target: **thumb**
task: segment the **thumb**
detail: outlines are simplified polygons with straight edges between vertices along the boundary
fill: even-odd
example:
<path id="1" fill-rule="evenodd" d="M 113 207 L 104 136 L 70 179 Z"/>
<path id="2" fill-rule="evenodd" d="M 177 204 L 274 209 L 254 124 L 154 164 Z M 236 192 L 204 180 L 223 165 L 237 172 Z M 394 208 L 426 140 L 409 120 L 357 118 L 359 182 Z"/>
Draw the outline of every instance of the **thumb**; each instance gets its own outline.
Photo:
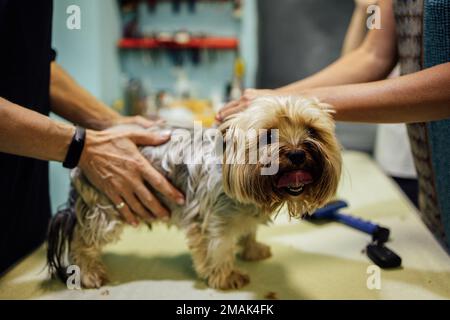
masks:
<path id="1" fill-rule="evenodd" d="M 172 132 L 169 130 L 162 130 L 164 131 L 155 132 L 141 131 L 133 132 L 129 134 L 129 138 L 137 145 L 145 146 L 148 145 L 152 145 L 154 146 L 163 144 L 170 140 L 171 134 Z"/>

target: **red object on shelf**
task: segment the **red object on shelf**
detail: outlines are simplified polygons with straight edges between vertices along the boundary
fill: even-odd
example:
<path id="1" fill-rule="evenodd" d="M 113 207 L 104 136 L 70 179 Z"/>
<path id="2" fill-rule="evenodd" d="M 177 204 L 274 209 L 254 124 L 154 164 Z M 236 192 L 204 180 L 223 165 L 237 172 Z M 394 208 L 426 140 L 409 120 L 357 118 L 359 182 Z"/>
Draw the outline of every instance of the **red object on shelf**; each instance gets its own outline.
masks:
<path id="1" fill-rule="evenodd" d="M 152 38 L 125 38 L 120 40 L 118 44 L 119 48 L 124 49 L 153 49 L 160 48 L 183 49 L 190 48 L 223 49 L 236 49 L 239 44 L 239 40 L 235 38 L 215 37 L 207 37 L 203 38 L 192 38 L 186 43 L 178 43 L 172 40 L 167 41 L 165 40 L 160 40 Z"/>

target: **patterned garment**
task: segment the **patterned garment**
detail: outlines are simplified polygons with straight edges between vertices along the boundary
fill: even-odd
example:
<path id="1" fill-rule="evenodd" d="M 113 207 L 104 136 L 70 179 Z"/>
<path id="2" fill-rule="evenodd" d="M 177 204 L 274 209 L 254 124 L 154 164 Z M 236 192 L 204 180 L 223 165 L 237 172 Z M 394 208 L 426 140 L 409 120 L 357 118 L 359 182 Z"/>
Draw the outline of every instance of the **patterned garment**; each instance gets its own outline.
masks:
<path id="1" fill-rule="evenodd" d="M 440 191 L 437 187 L 437 179 L 450 179 L 449 174 L 445 169 L 450 172 L 448 165 L 448 148 L 446 148 L 447 155 L 441 161 L 445 161 L 443 169 L 442 163 L 437 167 L 433 158 L 432 147 L 434 140 L 429 137 L 437 132 L 430 129 L 430 124 L 422 123 L 408 124 L 408 132 L 415 164 L 419 180 L 419 204 L 422 217 L 426 224 L 440 240 L 445 240 L 445 222 L 450 214 L 447 210 L 443 211 L 443 203 L 448 201 L 445 190 Z M 413 73 L 436 64 L 426 63 L 424 43 L 425 16 L 428 12 L 428 6 L 437 3 L 446 5 L 448 10 L 450 1 L 444 0 L 439 1 L 425 0 L 394 0 L 394 5 L 398 42 L 399 60 L 402 75 Z M 429 46 L 425 49 L 438 52 L 442 58 L 442 50 L 434 50 Z M 433 16 L 438 18 L 442 12 L 437 11 Z M 448 61 L 448 55 L 446 55 L 441 63 Z M 444 30 L 444 34 L 449 35 L 449 30 Z M 436 169 L 440 170 L 438 176 Z M 444 123 L 449 129 L 448 123 Z M 435 27 L 431 25 L 429 29 Z M 427 31 L 425 34 L 428 38 Z"/>

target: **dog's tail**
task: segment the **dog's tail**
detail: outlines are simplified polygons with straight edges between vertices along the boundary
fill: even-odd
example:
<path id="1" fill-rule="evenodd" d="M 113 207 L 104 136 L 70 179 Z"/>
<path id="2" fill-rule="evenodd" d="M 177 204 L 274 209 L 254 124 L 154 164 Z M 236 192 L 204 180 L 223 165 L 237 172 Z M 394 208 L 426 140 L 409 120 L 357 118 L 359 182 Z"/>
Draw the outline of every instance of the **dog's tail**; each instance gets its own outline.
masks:
<path id="1" fill-rule="evenodd" d="M 69 257 L 70 245 L 77 220 L 75 210 L 75 206 L 78 196 L 76 189 L 72 188 L 69 195 L 69 199 L 65 207 L 58 210 L 58 211 L 52 218 L 49 224 L 47 239 L 47 263 L 51 276 L 59 278 L 61 281 L 65 282 L 68 276 L 66 270 L 69 265 Z"/>

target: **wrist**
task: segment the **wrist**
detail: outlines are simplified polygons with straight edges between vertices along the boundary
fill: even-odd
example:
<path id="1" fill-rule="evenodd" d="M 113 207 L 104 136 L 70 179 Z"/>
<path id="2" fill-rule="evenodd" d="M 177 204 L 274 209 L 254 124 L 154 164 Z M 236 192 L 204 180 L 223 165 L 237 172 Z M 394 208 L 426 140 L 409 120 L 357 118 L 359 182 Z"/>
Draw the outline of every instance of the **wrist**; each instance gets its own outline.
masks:
<path id="1" fill-rule="evenodd" d="M 86 129 L 80 127 L 76 127 L 75 132 L 67 149 L 67 152 L 63 164 L 64 168 L 73 169 L 78 165 L 84 148 L 86 136 Z"/>
<path id="2" fill-rule="evenodd" d="M 323 103 L 329 103 L 328 99 L 329 97 L 328 93 L 320 88 L 315 88 L 313 89 L 302 90 L 300 91 L 295 93 L 295 95 L 300 96 L 304 98 L 311 99 L 316 99 Z"/>
<path id="3" fill-rule="evenodd" d="M 280 87 L 282 88 L 278 88 L 274 90 L 275 93 L 279 95 L 287 95 L 292 94 L 291 90 L 289 88 L 285 87 Z"/>
<path id="4" fill-rule="evenodd" d="M 82 104 L 86 109 L 86 105 L 90 106 L 83 116 L 83 121 L 80 121 L 85 127 L 94 130 L 104 130 L 118 123 L 123 116 L 109 107 L 101 101 L 94 101 L 94 102 Z"/>
<path id="5" fill-rule="evenodd" d="M 118 113 L 115 113 L 111 118 L 111 119 L 109 127 L 117 125 L 121 123 L 125 117 L 125 116 L 122 115 Z"/>
<path id="6" fill-rule="evenodd" d="M 111 113 L 107 115 L 107 119 L 106 117 L 102 122 L 101 120 L 98 126 L 91 127 L 93 128 L 91 129 L 98 130 L 104 130 L 116 125 L 119 124 L 124 117 L 118 113 L 115 112 L 111 110 Z"/>
<path id="7" fill-rule="evenodd" d="M 120 121 L 123 117 L 122 115 L 105 104 L 103 102 L 99 101 L 100 104 L 98 109 L 101 110 L 103 115 L 106 119 L 106 120 L 102 129 L 106 129 L 119 123 Z"/>
<path id="8" fill-rule="evenodd" d="M 48 130 L 49 134 L 52 138 L 51 147 L 52 145 L 50 152 L 47 154 L 49 155 L 48 160 L 53 161 L 64 162 L 71 142 L 76 130 L 75 126 L 70 125 L 62 123 L 57 123 L 49 120 Z"/>
<path id="9" fill-rule="evenodd" d="M 85 144 L 82 152 L 80 158 L 78 166 L 83 169 L 83 167 L 85 167 L 89 165 L 89 160 L 91 157 L 92 152 L 92 148 L 97 142 L 98 141 L 100 132 L 98 131 L 90 130 L 86 130 Z"/>

